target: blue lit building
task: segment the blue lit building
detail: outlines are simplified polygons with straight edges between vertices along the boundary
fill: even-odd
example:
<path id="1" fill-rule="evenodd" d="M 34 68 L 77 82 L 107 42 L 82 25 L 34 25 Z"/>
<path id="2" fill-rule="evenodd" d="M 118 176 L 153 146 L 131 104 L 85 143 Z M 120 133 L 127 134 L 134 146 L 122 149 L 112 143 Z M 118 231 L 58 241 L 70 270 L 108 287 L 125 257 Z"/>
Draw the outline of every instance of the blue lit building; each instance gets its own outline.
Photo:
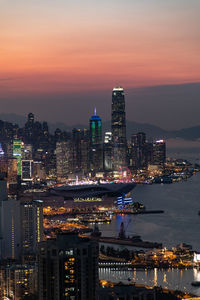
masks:
<path id="1" fill-rule="evenodd" d="M 121 196 L 117 197 L 116 204 L 118 208 L 122 209 L 126 207 L 127 206 L 132 206 L 134 203 L 133 199 L 130 197 L 126 197 L 125 193 L 124 192 Z"/>
<path id="2" fill-rule="evenodd" d="M 96 107 L 94 113 L 90 119 L 90 168 L 93 173 L 95 173 L 102 170 L 103 168 L 103 162 L 102 135 L 102 125 L 101 118 L 96 113 Z"/>

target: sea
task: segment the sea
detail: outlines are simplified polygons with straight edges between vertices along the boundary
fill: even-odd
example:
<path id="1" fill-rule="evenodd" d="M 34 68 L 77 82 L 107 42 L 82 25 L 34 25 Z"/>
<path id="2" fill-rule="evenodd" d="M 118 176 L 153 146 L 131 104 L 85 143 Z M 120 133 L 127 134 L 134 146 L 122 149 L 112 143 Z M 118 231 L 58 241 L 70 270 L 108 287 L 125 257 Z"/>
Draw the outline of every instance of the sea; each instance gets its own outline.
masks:
<path id="1" fill-rule="evenodd" d="M 119 231 L 122 220 L 125 225 L 127 236 L 140 235 L 143 240 L 162 243 L 164 247 L 170 248 L 176 246 L 181 243 L 186 243 L 191 245 L 195 251 L 200 252 L 200 217 L 198 213 L 200 209 L 200 173 L 197 173 L 187 180 L 171 184 L 162 184 L 142 185 L 138 184 L 132 192 L 132 196 L 134 200 L 145 205 L 146 209 L 153 210 L 164 210 L 164 214 L 134 215 L 117 215 L 110 224 L 103 224 L 99 226 L 103 236 L 117 236 Z M 190 292 L 200 297 L 200 287 L 196 288 L 190 285 L 194 281 L 200 281 L 200 270 L 196 269 L 181 270 L 177 269 L 160 270 L 156 269 L 150 270 L 118 271 L 110 269 L 100 269 L 99 274 L 99 278 L 116 282 L 120 281 L 125 283 L 134 282 L 151 286 L 161 286 L 165 288 Z M 167 153 L 167 157 L 186 159 L 191 162 L 200 164 L 200 145 L 198 144 L 193 147 L 184 143 L 184 147 L 169 147 Z M 121 250 L 125 246 L 117 246 Z"/>

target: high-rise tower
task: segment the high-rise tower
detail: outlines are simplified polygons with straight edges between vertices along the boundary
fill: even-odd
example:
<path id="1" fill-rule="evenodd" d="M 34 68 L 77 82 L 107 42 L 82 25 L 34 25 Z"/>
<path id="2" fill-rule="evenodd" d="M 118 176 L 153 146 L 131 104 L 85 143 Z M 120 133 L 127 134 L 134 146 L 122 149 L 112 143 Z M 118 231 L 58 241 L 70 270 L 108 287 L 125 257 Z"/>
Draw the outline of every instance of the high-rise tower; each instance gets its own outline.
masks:
<path id="1" fill-rule="evenodd" d="M 129 165 L 135 169 L 142 169 L 146 167 L 147 165 L 147 148 L 148 146 L 146 142 L 146 137 L 145 133 L 141 132 L 132 135 L 131 140 L 131 157 L 132 163 Z"/>
<path id="2" fill-rule="evenodd" d="M 21 162 L 22 158 L 22 155 L 24 143 L 20 140 L 14 140 L 13 143 L 13 158 L 14 156 L 17 160 L 17 175 L 21 176 L 22 172 Z"/>
<path id="3" fill-rule="evenodd" d="M 96 113 L 96 107 L 94 113 L 90 119 L 90 165 L 91 171 L 97 172 L 103 169 L 103 165 L 102 138 L 102 126 L 101 119 Z"/>
<path id="4" fill-rule="evenodd" d="M 113 170 L 117 171 L 120 168 L 127 165 L 127 152 L 126 131 L 126 125 L 125 108 L 125 104 L 124 89 L 121 87 L 114 87 L 112 93 L 112 117 L 111 122 L 112 132 L 113 154 Z"/>
<path id="5" fill-rule="evenodd" d="M 164 140 L 157 140 L 157 141 L 153 143 L 153 162 L 155 165 L 159 165 L 163 167 L 165 163 L 166 157 L 166 144 Z"/>
<path id="6" fill-rule="evenodd" d="M 57 239 L 51 240 L 50 239 L 44 242 L 40 243 L 38 257 L 38 272 L 39 294 L 39 300 L 62 300 L 66 299 L 81 300 L 92 300 L 96 299 L 96 293 L 98 285 L 98 258 L 99 250 L 98 243 L 89 239 L 80 237 L 74 233 L 72 234 L 63 234 L 57 235 Z"/>

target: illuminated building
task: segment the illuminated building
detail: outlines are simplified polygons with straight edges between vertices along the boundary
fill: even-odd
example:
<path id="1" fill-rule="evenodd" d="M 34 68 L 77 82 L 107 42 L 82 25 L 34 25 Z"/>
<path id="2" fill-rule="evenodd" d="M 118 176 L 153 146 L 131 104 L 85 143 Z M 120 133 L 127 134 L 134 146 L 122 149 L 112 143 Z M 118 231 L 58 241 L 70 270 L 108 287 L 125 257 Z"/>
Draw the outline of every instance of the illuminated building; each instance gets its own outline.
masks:
<path id="1" fill-rule="evenodd" d="M 96 113 L 96 107 L 94 113 L 90 119 L 90 169 L 96 173 L 97 172 L 102 170 L 103 168 L 103 160 L 102 141 L 102 126 L 101 119 Z"/>
<path id="2" fill-rule="evenodd" d="M 12 262 L 12 264 L 7 263 L 9 264 L 0 267 L 0 271 L 1 279 L 0 287 L 2 292 L 2 299 L 12 299 L 19 300 L 23 299 L 24 296 L 29 295 L 33 295 L 37 293 L 37 269 L 36 264 L 25 264 L 27 265 L 16 264 Z"/>
<path id="3" fill-rule="evenodd" d="M 28 115 L 28 119 L 25 125 L 25 143 L 29 143 L 31 144 L 33 143 L 34 135 L 34 130 L 35 124 L 34 119 L 34 115 L 33 113 L 29 113 Z"/>
<path id="4" fill-rule="evenodd" d="M 33 149 L 32 145 L 28 144 L 24 144 L 22 156 L 22 159 L 27 160 L 31 160 L 33 157 Z"/>
<path id="5" fill-rule="evenodd" d="M 8 171 L 8 160 L 6 158 L 2 157 L 1 159 L 0 157 L 0 174 L 4 174 L 7 175 Z"/>
<path id="6" fill-rule="evenodd" d="M 46 179 L 46 175 L 44 167 L 41 161 L 34 161 L 33 164 L 33 178 L 37 181 L 44 180 Z"/>
<path id="7" fill-rule="evenodd" d="M 166 144 L 164 140 L 157 140 L 157 141 L 153 143 L 153 164 L 158 165 L 162 167 L 163 167 L 166 160 Z"/>
<path id="8" fill-rule="evenodd" d="M 11 198 L 6 199 L 8 200 L 2 202 L 2 213 L 1 217 L 2 227 L 2 258 L 5 259 L 19 259 L 20 253 L 20 205 L 19 201 L 16 200 Z"/>
<path id="9" fill-rule="evenodd" d="M 39 147 L 43 149 L 44 154 L 48 154 L 49 148 L 49 131 L 47 122 L 43 122 L 42 124 L 38 123 L 40 124 L 39 130 L 36 130 L 36 128 L 34 128 L 34 139 L 36 134 L 39 134 L 39 138 L 37 144 L 38 142 Z M 36 122 L 34 127 L 38 124 Z M 34 145 L 34 142 L 33 143 Z"/>
<path id="10" fill-rule="evenodd" d="M 58 187 L 53 188 L 48 191 L 53 196 L 60 196 L 64 197 L 66 206 L 71 208 L 74 207 L 101 206 L 108 207 L 113 207 L 115 201 L 118 197 L 123 196 L 129 193 L 135 187 L 135 183 L 117 183 L 113 184 L 107 184 L 85 185 L 77 185 L 73 186 L 65 185 Z"/>
<path id="11" fill-rule="evenodd" d="M 147 165 L 146 145 L 146 137 L 145 133 L 141 132 L 138 133 L 131 136 L 131 148 L 132 146 L 131 153 L 131 159 L 130 166 L 136 169 L 142 169 L 146 167 Z"/>
<path id="12" fill-rule="evenodd" d="M 125 104 L 124 89 L 120 87 L 114 87 L 112 93 L 112 109 L 111 126 L 112 132 L 113 154 L 113 165 L 112 167 L 114 171 L 117 171 L 122 167 L 127 165 L 127 151 L 126 130 L 126 123 L 125 108 Z"/>
<path id="13" fill-rule="evenodd" d="M 54 177 L 55 179 L 56 175 L 56 156 L 55 149 L 51 149 L 53 148 L 49 149 L 49 151 L 46 151 L 44 155 L 43 156 L 42 164 L 43 164 L 46 176 L 47 177 Z"/>
<path id="14" fill-rule="evenodd" d="M 3 158 L 5 153 L 4 153 L 1 142 L 0 144 L 0 159 L 2 159 Z"/>
<path id="15" fill-rule="evenodd" d="M 151 142 L 146 142 L 145 149 L 146 160 L 148 165 L 152 163 L 153 159 L 153 143 Z"/>
<path id="16" fill-rule="evenodd" d="M 113 150 L 112 145 L 112 133 L 110 132 L 106 132 L 105 135 L 103 149 L 103 159 L 104 167 L 104 171 L 112 171 L 112 148 Z"/>
<path id="17" fill-rule="evenodd" d="M 84 175 L 88 174 L 90 166 L 89 159 L 89 153 L 90 145 L 89 140 L 87 134 L 86 137 L 85 135 L 81 141 L 81 169 Z"/>
<path id="18" fill-rule="evenodd" d="M 105 132 L 104 143 L 111 143 L 112 141 L 112 132 Z"/>
<path id="19" fill-rule="evenodd" d="M 34 160 L 37 161 L 41 161 L 42 163 L 44 152 L 45 151 L 41 148 L 37 148 L 34 152 Z"/>
<path id="20" fill-rule="evenodd" d="M 27 181 L 32 181 L 33 179 L 33 160 L 23 160 L 21 161 L 22 167 L 22 174 L 21 176 L 22 180 Z"/>
<path id="21" fill-rule="evenodd" d="M 1 178 L 0 176 L 0 246 L 1 244 L 0 251 L 0 259 L 2 256 L 2 218 L 1 220 L 2 216 L 2 205 L 3 201 L 6 201 L 7 199 L 7 187 L 6 182 L 3 177 Z"/>
<path id="22" fill-rule="evenodd" d="M 98 243 L 90 240 L 86 238 L 82 238 L 75 234 L 62 234 L 57 236 L 57 240 L 50 240 L 40 243 L 39 247 L 38 264 L 39 299 L 40 300 L 60 300 L 68 299 L 91 300 L 96 299 L 96 291 L 98 284 L 98 253 L 99 255 Z"/>
<path id="23" fill-rule="evenodd" d="M 75 173 L 80 171 L 81 167 L 81 139 L 82 131 L 79 129 L 74 128 L 72 131 L 71 143 L 72 159 L 72 172 Z"/>
<path id="24" fill-rule="evenodd" d="M 64 179 L 68 178 L 70 172 L 72 172 L 72 154 L 71 141 L 63 141 L 61 142 L 57 142 L 56 145 L 56 164 L 57 178 Z"/>
<path id="25" fill-rule="evenodd" d="M 23 143 L 21 140 L 14 140 L 13 143 L 13 157 L 17 159 L 17 175 L 20 176 L 21 176 L 22 171 L 21 168 L 22 152 L 23 151 L 22 148 L 24 144 Z"/>
<path id="26" fill-rule="evenodd" d="M 7 177 L 9 185 L 10 184 L 16 184 L 17 182 L 17 159 L 15 158 L 9 158 L 8 161 L 8 172 Z"/>
<path id="27" fill-rule="evenodd" d="M 10 158 L 13 157 L 13 142 L 8 142 L 10 143 L 7 143 L 5 147 L 6 147 L 6 157 Z"/>
<path id="28" fill-rule="evenodd" d="M 133 204 L 134 203 L 132 198 L 130 197 L 126 197 L 125 194 L 119 197 L 117 197 L 116 203 L 117 207 L 122 209 L 126 207 L 127 206 L 132 206 Z"/>
<path id="29" fill-rule="evenodd" d="M 9 193 L 10 194 L 16 194 L 17 186 L 18 182 L 17 165 L 17 158 L 8 158 L 7 161 L 7 182 Z"/>
<path id="30" fill-rule="evenodd" d="M 39 242 L 43 241 L 44 236 L 43 223 L 43 204 L 41 200 L 31 200 L 25 198 L 20 198 L 20 205 L 21 227 L 21 248 L 23 257 L 29 257 L 27 256 L 36 254 L 37 247 Z"/>

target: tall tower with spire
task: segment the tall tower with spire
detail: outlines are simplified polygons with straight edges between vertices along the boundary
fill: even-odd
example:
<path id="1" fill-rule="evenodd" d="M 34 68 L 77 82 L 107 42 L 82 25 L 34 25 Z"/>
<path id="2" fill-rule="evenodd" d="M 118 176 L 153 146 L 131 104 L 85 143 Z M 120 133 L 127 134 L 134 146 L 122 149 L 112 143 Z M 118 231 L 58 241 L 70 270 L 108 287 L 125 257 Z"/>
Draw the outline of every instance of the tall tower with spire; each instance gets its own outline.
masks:
<path id="1" fill-rule="evenodd" d="M 97 116 L 96 110 L 96 106 L 94 110 L 94 114 L 90 119 L 90 168 L 94 173 L 102 170 L 103 166 L 103 160 L 102 141 L 102 124 L 101 119 L 98 114 Z"/>
<path id="2" fill-rule="evenodd" d="M 114 87 L 112 93 L 112 112 L 111 121 L 112 133 L 113 155 L 113 170 L 116 171 L 120 168 L 127 165 L 127 151 L 126 130 L 126 123 L 125 108 L 125 104 L 124 89 L 121 87 Z"/>

